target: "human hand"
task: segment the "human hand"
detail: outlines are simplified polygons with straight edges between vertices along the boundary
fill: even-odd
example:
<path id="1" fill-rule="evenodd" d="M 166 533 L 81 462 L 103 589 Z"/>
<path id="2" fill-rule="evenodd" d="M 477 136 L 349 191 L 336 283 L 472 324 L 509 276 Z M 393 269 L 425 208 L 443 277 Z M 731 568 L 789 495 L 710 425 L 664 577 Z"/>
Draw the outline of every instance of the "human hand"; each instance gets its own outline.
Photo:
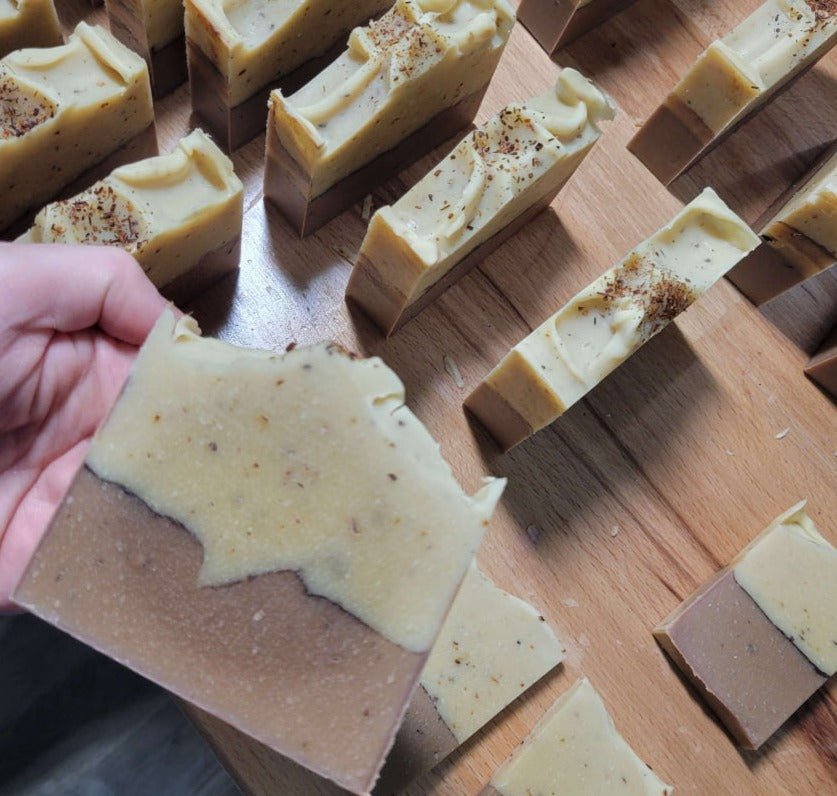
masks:
<path id="1" fill-rule="evenodd" d="M 140 346 L 167 304 L 131 256 L 116 248 L 17 244 L 0 244 L 0 612 L 14 608 L 8 598 L 25 568 L 83 459 L 90 439 L 116 399 Z"/>

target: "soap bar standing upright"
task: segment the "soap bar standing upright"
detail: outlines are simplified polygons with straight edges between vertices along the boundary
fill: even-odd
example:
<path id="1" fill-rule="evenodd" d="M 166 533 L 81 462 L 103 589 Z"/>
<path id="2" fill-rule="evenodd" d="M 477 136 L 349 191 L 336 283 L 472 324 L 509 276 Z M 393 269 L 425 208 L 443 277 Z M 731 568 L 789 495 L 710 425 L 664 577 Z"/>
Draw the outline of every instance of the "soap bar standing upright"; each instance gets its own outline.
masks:
<path id="1" fill-rule="evenodd" d="M 490 479 L 474 497 L 464 494 L 429 433 L 405 406 L 403 384 L 379 359 L 357 360 L 333 343 L 295 349 L 283 355 L 245 349 L 201 337 L 193 320 L 164 314 L 144 345 L 118 402 L 94 439 L 83 467 L 14 594 L 16 602 L 343 788 L 362 795 L 373 786 L 428 655 L 477 548 L 504 483 Z"/>
<path id="2" fill-rule="evenodd" d="M 271 94 L 267 136 L 265 197 L 275 204 L 301 236 L 307 235 L 362 198 L 383 182 L 471 123 L 499 60 L 514 22 L 514 12 L 505 0 L 450 0 L 440 5 L 436 0 L 397 0 L 396 5 L 379 20 L 351 32 L 348 49 L 318 76 L 287 98 L 280 90 Z"/>
<path id="3" fill-rule="evenodd" d="M 59 46 L 63 40 L 59 21 L 53 0 L 6 0 L 0 8 L 0 59 L 11 52 L 23 48 Z"/>
<path id="4" fill-rule="evenodd" d="M 757 10 L 722 38 L 713 42 L 701 55 L 660 106 L 635 134 L 628 147 L 662 183 L 669 184 L 776 94 L 832 48 L 837 40 L 837 5 L 831 0 L 767 0 Z"/>
<path id="5" fill-rule="evenodd" d="M 600 137 L 597 122 L 613 118 L 614 107 L 598 88 L 574 69 L 563 69 L 553 90 L 522 103 L 510 104 L 469 135 L 394 205 L 380 208 L 372 218 L 347 289 L 347 299 L 361 306 L 389 336 L 500 245 L 550 203 Z"/>

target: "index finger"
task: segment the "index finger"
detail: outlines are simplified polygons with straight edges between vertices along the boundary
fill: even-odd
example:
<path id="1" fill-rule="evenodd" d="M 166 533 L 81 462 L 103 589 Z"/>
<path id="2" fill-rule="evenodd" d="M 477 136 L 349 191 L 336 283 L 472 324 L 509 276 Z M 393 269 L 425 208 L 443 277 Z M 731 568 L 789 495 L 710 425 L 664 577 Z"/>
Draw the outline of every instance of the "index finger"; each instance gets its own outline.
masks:
<path id="1" fill-rule="evenodd" d="M 96 326 L 112 337 L 133 345 L 141 345 L 162 312 L 168 305 L 134 259 L 125 251 L 112 247 L 69 245 L 1 243 L 0 248 L 0 316 L 11 329 L 49 329 L 69 333 Z"/>

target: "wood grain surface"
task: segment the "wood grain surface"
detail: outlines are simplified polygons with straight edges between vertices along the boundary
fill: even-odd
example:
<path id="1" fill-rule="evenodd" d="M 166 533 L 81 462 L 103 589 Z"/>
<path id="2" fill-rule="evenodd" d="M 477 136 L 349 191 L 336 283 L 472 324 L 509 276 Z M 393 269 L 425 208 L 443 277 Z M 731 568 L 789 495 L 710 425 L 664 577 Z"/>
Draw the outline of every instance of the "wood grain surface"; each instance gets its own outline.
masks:
<path id="1" fill-rule="evenodd" d="M 582 674 L 592 679 L 629 744 L 680 794 L 832 794 L 837 772 L 837 710 L 834 683 L 811 700 L 759 753 L 740 753 L 655 644 L 650 629 L 778 514 L 803 497 L 823 534 L 837 543 L 837 427 L 834 405 L 801 373 L 807 354 L 836 320 L 837 278 L 831 273 L 758 312 L 725 280 L 551 427 L 504 456 L 460 403 L 507 349 L 666 220 L 708 183 L 751 223 L 822 151 L 837 131 L 837 59 L 833 52 L 666 191 L 624 147 L 632 134 L 706 44 L 756 8 L 758 0 L 642 0 L 559 55 L 560 64 L 578 66 L 612 95 L 620 109 L 595 149 L 551 207 L 391 340 L 385 342 L 368 320 L 347 310 L 342 296 L 366 227 L 357 206 L 303 242 L 261 197 L 263 135 L 233 155 L 247 189 L 242 270 L 197 300 L 191 308 L 205 332 L 242 344 L 277 349 L 332 338 L 361 353 L 380 355 L 405 380 L 409 405 L 434 434 L 463 484 L 472 491 L 486 472 L 509 477 L 509 485 L 479 556 L 481 566 L 502 586 L 538 606 L 568 648 L 565 663 L 409 791 L 413 794 L 476 794 L 557 696 Z M 518 25 L 478 115 L 481 120 L 507 103 L 542 91 L 554 81 L 556 67 Z M 157 105 L 161 147 L 166 149 L 190 128 L 187 88 L 183 87 Z M 232 773 L 245 791 L 265 793 L 265 772 L 248 769 L 247 738 L 225 732 L 223 760 L 239 760 Z M 440 158 L 442 149 L 374 192 L 374 207 L 393 200 Z M 64 0 L 64 23 L 103 17 L 83 0 Z M 459 387 L 443 366 L 449 356 L 465 379 Z"/>

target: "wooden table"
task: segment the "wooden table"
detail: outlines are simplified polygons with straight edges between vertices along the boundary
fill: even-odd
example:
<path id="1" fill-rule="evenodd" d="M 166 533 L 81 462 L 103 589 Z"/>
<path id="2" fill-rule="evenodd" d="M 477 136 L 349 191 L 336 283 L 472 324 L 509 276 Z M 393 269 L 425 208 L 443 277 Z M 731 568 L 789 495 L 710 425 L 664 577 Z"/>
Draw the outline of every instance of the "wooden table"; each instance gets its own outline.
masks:
<path id="1" fill-rule="evenodd" d="M 219 284 L 191 307 L 205 332 L 245 345 L 275 348 L 333 338 L 360 352 L 381 356 L 405 380 L 409 405 L 435 435 L 463 484 L 472 491 L 486 472 L 509 477 L 508 488 L 479 555 L 481 565 L 499 584 L 537 605 L 566 645 L 566 662 L 408 792 L 457 795 L 476 793 L 554 699 L 582 674 L 592 679 L 629 744 L 680 794 L 835 794 L 837 723 L 834 684 L 817 694 L 760 753 L 740 753 L 655 644 L 649 630 L 782 511 L 803 497 L 822 532 L 837 542 L 837 422 L 833 404 L 801 374 L 806 355 L 836 318 L 837 282 L 833 273 L 758 312 L 725 280 L 555 424 L 507 455 L 501 455 L 484 430 L 463 413 L 461 401 L 507 349 L 709 184 L 750 222 L 822 152 L 837 128 L 837 58 L 833 53 L 666 191 L 624 147 L 633 132 L 707 43 L 758 6 L 758 0 L 643 0 L 558 56 L 562 64 L 579 66 L 611 94 L 620 108 L 616 119 L 552 207 L 388 342 L 364 317 L 348 312 L 342 296 L 366 226 L 357 206 L 302 242 L 261 198 L 263 136 L 234 154 L 235 165 L 247 188 L 241 274 Z M 555 78 L 555 66 L 518 25 L 483 104 L 480 120 L 512 100 L 543 91 Z M 202 727 L 221 747 L 244 791 L 270 793 L 270 776 L 243 736 Z M 187 87 L 157 104 L 161 147 L 166 149 L 189 128 Z M 374 193 L 374 207 L 392 200 L 439 159 L 437 152 Z M 65 0 L 65 22 L 103 17 L 83 0 Z M 456 363 L 466 383 L 459 387 L 443 366 L 446 356 Z M 766 319 L 782 324 L 798 346 Z"/>

